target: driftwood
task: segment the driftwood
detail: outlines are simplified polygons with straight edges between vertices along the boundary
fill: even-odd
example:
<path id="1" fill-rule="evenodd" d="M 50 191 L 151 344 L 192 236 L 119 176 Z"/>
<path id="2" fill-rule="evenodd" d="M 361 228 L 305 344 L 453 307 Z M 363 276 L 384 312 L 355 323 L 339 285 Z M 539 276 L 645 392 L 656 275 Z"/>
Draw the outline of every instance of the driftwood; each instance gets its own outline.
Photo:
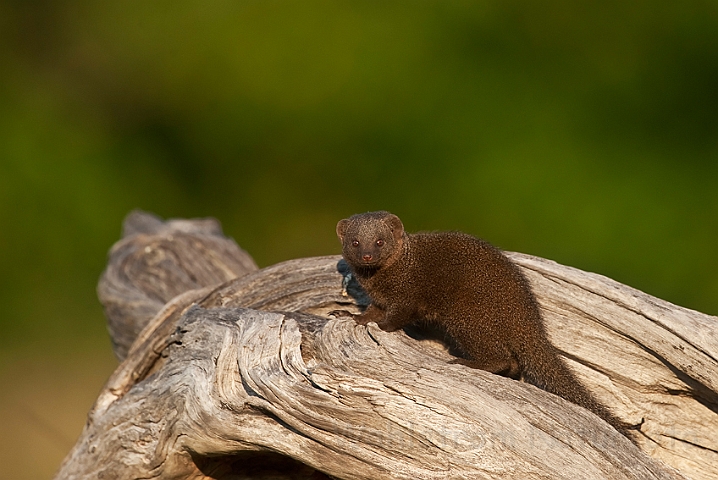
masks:
<path id="1" fill-rule="evenodd" d="M 527 275 L 541 305 L 551 339 L 592 392 L 625 421 L 635 426 L 632 443 L 589 412 L 533 386 L 447 362 L 454 358 L 435 334 L 417 329 L 390 333 L 326 315 L 334 309 L 356 310 L 368 301 L 349 278 L 339 256 L 300 259 L 257 270 L 251 258 L 224 236 L 215 221 L 162 221 L 145 213 L 133 213 L 125 222 L 124 238 L 114 247 L 99 286 L 117 356 L 123 360 L 98 397 L 81 436 L 55 478 L 198 478 L 304 478 L 379 479 L 383 478 L 718 479 L 718 319 L 669 304 L 606 278 L 527 255 L 509 254 Z"/>

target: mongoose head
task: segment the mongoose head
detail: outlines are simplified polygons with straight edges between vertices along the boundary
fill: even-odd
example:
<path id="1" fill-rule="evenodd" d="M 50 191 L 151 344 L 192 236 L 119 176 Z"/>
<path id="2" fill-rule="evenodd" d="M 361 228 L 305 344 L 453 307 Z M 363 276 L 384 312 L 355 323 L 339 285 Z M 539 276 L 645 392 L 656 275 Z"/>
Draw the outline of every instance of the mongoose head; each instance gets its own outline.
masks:
<path id="1" fill-rule="evenodd" d="M 342 243 L 344 259 L 353 267 L 360 268 L 377 269 L 388 266 L 395 262 L 401 255 L 405 237 L 403 225 L 397 216 L 385 211 L 378 211 L 354 215 L 347 219 L 340 220 L 336 226 L 337 235 Z"/>

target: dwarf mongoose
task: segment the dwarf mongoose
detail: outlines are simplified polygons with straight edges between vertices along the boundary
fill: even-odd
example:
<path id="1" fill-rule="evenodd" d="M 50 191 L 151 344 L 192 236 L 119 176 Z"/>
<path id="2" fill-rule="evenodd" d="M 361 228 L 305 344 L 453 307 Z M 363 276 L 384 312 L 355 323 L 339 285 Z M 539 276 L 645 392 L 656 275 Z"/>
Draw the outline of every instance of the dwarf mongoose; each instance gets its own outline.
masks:
<path id="1" fill-rule="evenodd" d="M 343 247 L 343 256 L 357 280 L 370 297 L 371 303 L 363 313 L 354 316 L 356 322 L 363 325 L 373 321 L 383 330 L 392 331 L 402 328 L 417 320 L 424 320 L 438 324 L 454 342 L 465 358 L 455 361 L 472 367 L 517 379 L 521 378 L 536 386 L 590 410 L 624 433 L 623 424 L 590 394 L 563 362 L 547 338 L 539 308 L 527 281 L 517 266 L 498 249 L 482 240 L 460 232 L 439 232 L 407 234 L 399 217 L 388 212 L 381 211 L 359 214 L 338 222 L 336 231 Z"/>

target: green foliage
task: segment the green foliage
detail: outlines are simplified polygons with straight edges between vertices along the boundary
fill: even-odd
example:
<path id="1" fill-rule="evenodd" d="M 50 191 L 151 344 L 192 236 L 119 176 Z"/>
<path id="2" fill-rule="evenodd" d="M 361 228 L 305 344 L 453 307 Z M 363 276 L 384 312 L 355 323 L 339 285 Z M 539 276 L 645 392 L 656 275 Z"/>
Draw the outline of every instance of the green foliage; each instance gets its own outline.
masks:
<path id="1" fill-rule="evenodd" d="M 718 188 L 718 5 L 714 2 L 470 2 L 263 2 L 217 1 L 13 2 L 0 3 L 0 126 L 0 299 L 6 310 L 0 321 L 0 345 L 106 335 L 94 287 L 125 214 L 138 206 L 166 217 L 213 216 L 263 266 L 293 257 L 339 253 L 333 227 L 338 219 L 356 212 L 388 208 L 402 218 L 408 229 L 460 229 L 485 238 L 503 248 L 526 252 L 604 274 L 668 300 L 713 314 L 718 313 Z"/>

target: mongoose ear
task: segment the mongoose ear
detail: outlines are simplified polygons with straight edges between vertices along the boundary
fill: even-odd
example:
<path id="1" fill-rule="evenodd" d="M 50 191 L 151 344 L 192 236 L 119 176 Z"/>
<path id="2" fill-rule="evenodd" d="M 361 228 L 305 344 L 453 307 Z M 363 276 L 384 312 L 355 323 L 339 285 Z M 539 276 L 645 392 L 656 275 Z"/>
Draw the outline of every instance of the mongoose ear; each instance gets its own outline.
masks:
<path id="1" fill-rule="evenodd" d="M 343 242 L 346 230 L 349 222 L 348 219 L 342 219 L 337 223 L 336 230 L 337 235 L 339 238 L 341 242 Z"/>
<path id="2" fill-rule="evenodd" d="M 400 219 L 395 215 L 391 214 L 386 217 L 386 221 L 392 230 L 393 235 L 394 239 L 398 242 L 402 237 L 404 232 L 404 228 L 402 223 Z"/>

